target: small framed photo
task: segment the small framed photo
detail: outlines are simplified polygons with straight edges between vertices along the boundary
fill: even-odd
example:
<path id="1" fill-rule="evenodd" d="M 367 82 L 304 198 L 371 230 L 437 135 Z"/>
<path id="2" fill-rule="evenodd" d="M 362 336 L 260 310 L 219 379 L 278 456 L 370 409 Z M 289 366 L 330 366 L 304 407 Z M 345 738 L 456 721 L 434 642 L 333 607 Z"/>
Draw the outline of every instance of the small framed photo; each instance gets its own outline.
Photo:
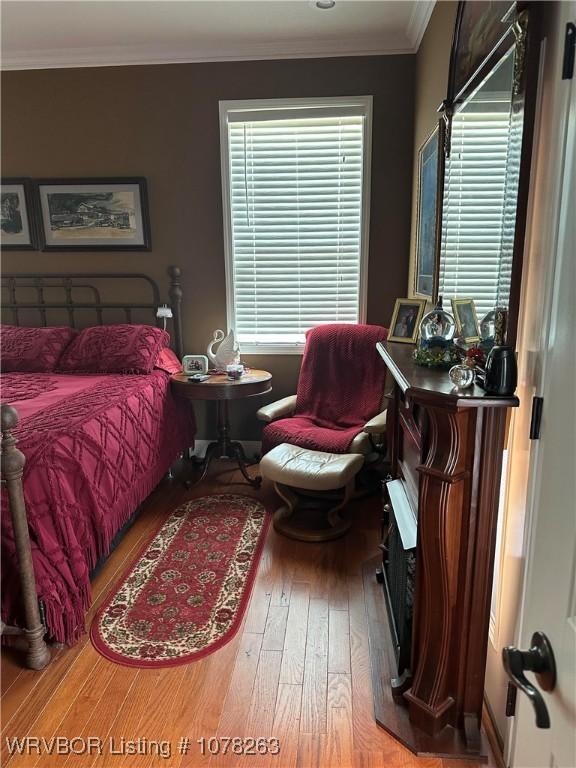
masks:
<path id="1" fill-rule="evenodd" d="M 418 336 L 420 323 L 423 315 L 426 304 L 426 300 L 422 299 L 407 299 L 402 298 L 396 300 L 389 331 L 388 340 L 392 342 L 416 343 Z"/>
<path id="2" fill-rule="evenodd" d="M 475 300 L 468 298 L 462 299 L 452 299 L 452 307 L 458 333 L 466 343 L 480 342 L 480 331 L 474 301 Z"/>
<path id="3" fill-rule="evenodd" d="M 183 374 L 187 375 L 206 374 L 208 370 L 209 362 L 207 356 L 203 355 L 185 355 L 182 361 Z"/>
<path id="4" fill-rule="evenodd" d="M 2 250 L 38 250 L 38 243 L 35 210 L 33 202 L 32 187 L 31 180 L 24 178 L 2 178 L 0 196 L 1 220 L 0 228 L 1 232 L 1 244 Z"/>
<path id="5" fill-rule="evenodd" d="M 43 251 L 94 251 L 149 250 L 151 246 L 146 180 L 142 178 L 79 178 L 75 179 L 42 179 L 35 182 L 39 202 L 42 245 Z"/>

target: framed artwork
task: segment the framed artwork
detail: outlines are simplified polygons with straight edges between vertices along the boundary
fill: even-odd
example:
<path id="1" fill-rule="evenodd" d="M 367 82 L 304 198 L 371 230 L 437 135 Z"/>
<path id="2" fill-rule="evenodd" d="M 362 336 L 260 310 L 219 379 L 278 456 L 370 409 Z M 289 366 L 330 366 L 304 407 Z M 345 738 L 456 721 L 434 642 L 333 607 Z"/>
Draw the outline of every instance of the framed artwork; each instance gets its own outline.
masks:
<path id="1" fill-rule="evenodd" d="M 463 299 L 452 299 L 452 306 L 458 334 L 463 338 L 466 343 L 480 342 L 480 331 L 475 306 L 473 299 L 465 298 Z"/>
<path id="2" fill-rule="evenodd" d="M 420 148 L 418 156 L 418 190 L 415 271 L 414 294 L 435 301 L 438 269 L 438 257 L 440 246 L 444 167 L 443 143 L 444 139 L 444 121 L 441 119 L 438 126 Z"/>
<path id="3" fill-rule="evenodd" d="M 407 299 L 402 298 L 396 300 L 390 326 L 389 334 L 387 340 L 392 342 L 415 343 L 418 337 L 419 328 L 426 304 L 425 299 Z"/>
<path id="4" fill-rule="evenodd" d="M 42 179 L 35 182 L 39 203 L 42 245 L 42 251 L 56 251 L 149 250 L 151 246 L 146 180 L 142 178 L 82 178 L 78 179 Z"/>
<path id="5" fill-rule="evenodd" d="M 469 0 L 459 3 L 456 22 L 455 33 L 451 54 L 451 60 L 449 90 L 449 99 L 454 100 L 459 96 L 474 75 L 500 44 L 512 31 L 513 20 L 510 13 L 515 7 L 515 2 L 511 0 Z"/>
<path id="6" fill-rule="evenodd" d="M 0 201 L 1 219 L 0 230 L 2 250 L 38 250 L 36 213 L 33 201 L 32 184 L 29 178 L 10 178 L 4 177 L 1 181 Z"/>

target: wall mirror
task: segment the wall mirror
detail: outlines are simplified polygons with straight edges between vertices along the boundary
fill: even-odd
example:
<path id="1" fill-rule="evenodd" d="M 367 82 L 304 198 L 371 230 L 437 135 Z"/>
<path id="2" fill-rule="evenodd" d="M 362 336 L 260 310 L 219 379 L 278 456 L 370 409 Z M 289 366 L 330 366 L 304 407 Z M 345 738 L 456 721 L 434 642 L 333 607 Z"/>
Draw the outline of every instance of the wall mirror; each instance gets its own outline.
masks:
<path id="1" fill-rule="evenodd" d="M 509 8 L 501 19 L 500 37 L 492 31 L 496 47 L 489 53 L 458 94 L 450 95 L 443 105 L 446 134 L 437 283 L 437 293 L 447 301 L 454 298 L 473 298 L 480 321 L 497 306 L 509 309 L 508 343 L 514 344 L 519 300 L 532 136 L 534 92 L 530 78 L 536 79 L 536 74 L 529 70 L 527 56 L 527 33 L 528 11 L 519 11 L 517 7 L 501 4 Z M 471 3 L 460 3 L 451 62 L 450 91 L 462 70 L 458 42 L 459 25 L 466 16 L 465 9 Z M 481 28 L 476 36 L 481 40 Z"/>

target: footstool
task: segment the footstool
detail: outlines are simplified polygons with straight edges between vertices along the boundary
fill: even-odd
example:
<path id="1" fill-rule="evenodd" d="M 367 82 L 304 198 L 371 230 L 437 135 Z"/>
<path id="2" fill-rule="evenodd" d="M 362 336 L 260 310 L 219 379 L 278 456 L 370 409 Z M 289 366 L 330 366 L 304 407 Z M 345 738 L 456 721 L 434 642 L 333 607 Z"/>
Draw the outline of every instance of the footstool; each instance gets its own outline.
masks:
<path id="1" fill-rule="evenodd" d="M 340 512 L 348 502 L 354 489 L 354 479 L 364 463 L 364 456 L 360 454 L 337 454 L 311 450 L 284 443 L 270 450 L 260 461 L 260 471 L 262 476 L 274 482 L 275 491 L 286 503 L 275 512 L 273 520 L 274 527 L 279 533 L 301 541 L 328 541 L 342 536 L 351 526 L 351 520 L 342 518 Z"/>

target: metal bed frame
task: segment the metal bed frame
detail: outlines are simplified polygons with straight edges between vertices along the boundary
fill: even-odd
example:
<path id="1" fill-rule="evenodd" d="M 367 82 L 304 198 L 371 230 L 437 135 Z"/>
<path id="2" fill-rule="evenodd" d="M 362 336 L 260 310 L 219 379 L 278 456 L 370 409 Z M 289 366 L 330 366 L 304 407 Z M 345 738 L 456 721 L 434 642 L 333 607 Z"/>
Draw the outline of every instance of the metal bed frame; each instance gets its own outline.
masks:
<path id="1" fill-rule="evenodd" d="M 2 303 L 2 310 L 11 314 L 12 324 L 19 326 L 22 313 L 38 312 L 41 326 L 48 326 L 49 312 L 65 310 L 70 327 L 76 327 L 83 313 L 81 325 L 88 325 L 94 316 L 98 325 L 106 324 L 105 313 L 109 310 L 123 311 L 126 323 L 132 323 L 133 314 L 137 311 L 151 313 L 155 325 L 161 324 L 156 314 L 161 302 L 158 284 L 144 273 L 40 273 L 32 275 L 21 273 L 8 273 L 1 276 L 1 289 L 7 293 L 8 301 Z M 26 457 L 17 447 L 17 442 L 12 433 L 18 422 L 18 413 L 11 405 L 1 404 L 0 411 L 2 450 L 0 461 L 0 473 L 2 484 L 6 486 L 17 554 L 25 623 L 24 627 L 9 626 L 0 621 L 0 634 L 23 636 L 27 642 L 26 665 L 33 669 L 42 669 L 51 661 L 51 654 L 44 639 L 45 631 L 36 589 L 22 480 Z M 168 294 L 172 314 L 174 350 L 180 359 L 183 353 L 181 306 L 182 301 L 181 270 L 177 265 L 168 268 L 170 280 Z M 98 281 L 126 281 L 126 287 L 140 285 L 149 292 L 150 299 L 139 303 L 102 301 L 102 286 L 98 287 Z M 63 299 L 56 301 L 45 301 L 47 289 L 63 291 Z M 37 301 L 21 300 L 20 289 L 34 289 Z M 75 290 L 80 289 L 90 297 L 77 302 L 74 297 Z"/>
<path id="2" fill-rule="evenodd" d="M 6 273 L 1 276 L 1 289 L 7 293 L 8 301 L 2 301 L 2 310 L 11 314 L 12 324 L 19 327 L 22 313 L 26 311 L 37 311 L 42 326 L 48 326 L 48 313 L 57 310 L 66 310 L 69 326 L 77 327 L 80 313 L 92 313 L 98 325 L 106 324 L 103 314 L 108 310 L 123 311 L 126 323 L 132 323 L 133 313 L 144 310 L 152 314 L 154 324 L 159 326 L 159 320 L 156 316 L 156 312 L 161 303 L 159 285 L 145 273 L 38 273 L 33 275 L 24 273 Z M 168 271 L 170 279 L 168 294 L 173 315 L 174 350 L 180 358 L 183 353 L 181 307 L 182 297 L 181 280 L 181 269 L 177 266 L 169 266 Z M 151 299 L 143 302 L 103 302 L 101 296 L 103 286 L 97 283 L 104 280 L 126 281 L 126 287 L 138 285 L 148 290 Z M 58 301 L 46 301 L 45 294 L 47 290 L 52 291 L 56 289 L 63 293 L 63 298 Z M 22 300 L 19 293 L 22 289 L 34 289 L 37 301 Z M 90 295 L 91 300 L 76 301 L 73 293 L 79 289 Z"/>

